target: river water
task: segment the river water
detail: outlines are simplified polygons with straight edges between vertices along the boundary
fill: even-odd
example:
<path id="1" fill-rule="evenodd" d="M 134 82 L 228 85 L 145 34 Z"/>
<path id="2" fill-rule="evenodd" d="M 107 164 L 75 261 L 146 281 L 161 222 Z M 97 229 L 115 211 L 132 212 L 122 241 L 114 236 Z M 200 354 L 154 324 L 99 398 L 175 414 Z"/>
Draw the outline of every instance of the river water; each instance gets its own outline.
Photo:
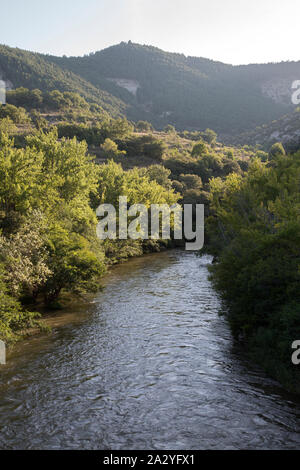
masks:
<path id="1" fill-rule="evenodd" d="M 208 279 L 209 258 L 177 250 L 133 260 L 112 270 L 105 280 L 105 287 L 89 305 L 73 307 L 66 324 L 56 328 L 51 336 L 36 337 L 18 346 L 9 357 L 8 365 L 0 368 L 0 449 L 153 449 L 295 449 L 300 447 L 300 404 L 254 366 L 247 361 L 239 347 L 234 344 L 225 319 L 219 316 L 221 304 Z"/>

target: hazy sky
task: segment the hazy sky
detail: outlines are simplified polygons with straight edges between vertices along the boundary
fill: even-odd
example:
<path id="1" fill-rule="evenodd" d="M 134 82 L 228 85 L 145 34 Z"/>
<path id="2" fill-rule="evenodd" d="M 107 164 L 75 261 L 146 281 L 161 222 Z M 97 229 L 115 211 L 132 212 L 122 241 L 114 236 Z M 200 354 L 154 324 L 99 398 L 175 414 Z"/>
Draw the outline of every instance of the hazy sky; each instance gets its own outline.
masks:
<path id="1" fill-rule="evenodd" d="M 10 0 L 0 0 L 0 43 L 35 51 L 60 55 L 81 55 L 104 48 L 122 41 L 129 41 L 154 45 L 168 51 L 181 52 L 187 55 L 201 56 L 234 64 L 288 60 L 300 60 L 299 22 L 300 18 L 300 0 L 294 0 Z"/>

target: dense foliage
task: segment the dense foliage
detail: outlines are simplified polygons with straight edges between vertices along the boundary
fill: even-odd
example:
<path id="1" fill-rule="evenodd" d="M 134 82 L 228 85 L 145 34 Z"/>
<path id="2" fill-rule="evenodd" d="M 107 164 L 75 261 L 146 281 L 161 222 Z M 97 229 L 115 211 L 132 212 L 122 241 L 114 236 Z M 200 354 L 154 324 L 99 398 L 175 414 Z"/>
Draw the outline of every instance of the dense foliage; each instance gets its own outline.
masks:
<path id="1" fill-rule="evenodd" d="M 55 90 L 60 92 L 77 93 L 91 103 L 95 103 L 111 116 L 116 117 L 120 116 L 123 112 L 126 106 L 121 100 L 105 91 L 94 86 L 81 77 L 76 75 L 69 70 L 66 70 L 47 60 L 46 56 L 16 48 L 0 45 L 0 72 L 1 76 L 11 87 L 16 88 L 24 87 L 32 90 L 32 101 L 26 101 L 33 108 L 40 99 L 39 94 L 33 91 L 37 89 L 49 93 Z"/>
<path id="2" fill-rule="evenodd" d="M 291 82 L 299 76 L 299 63 L 271 64 L 256 66 L 235 67 L 203 58 L 187 57 L 182 54 L 168 53 L 151 46 L 143 46 L 129 42 L 120 44 L 84 57 L 57 57 L 33 53 L 0 45 L 0 74 L 13 88 L 24 87 L 33 90 L 32 103 L 39 103 L 40 97 L 35 89 L 48 93 L 53 91 L 77 93 L 90 103 L 94 103 L 101 107 L 103 113 L 107 113 L 112 117 L 124 117 L 136 121 L 149 121 L 157 128 L 162 129 L 171 124 L 178 129 L 203 129 L 209 127 L 223 133 L 233 135 L 241 131 L 269 122 L 282 116 L 292 107 L 290 103 L 282 103 L 272 99 L 261 92 L 262 86 L 270 81 L 289 78 Z M 119 85 L 119 79 L 133 81 L 137 89 L 136 95 Z"/>
<path id="3" fill-rule="evenodd" d="M 207 220 L 206 245 L 217 261 L 212 268 L 212 278 L 227 304 L 228 318 L 235 336 L 242 339 L 259 363 L 293 390 L 300 386 L 291 362 L 291 344 L 299 335 L 300 228 L 299 209 L 300 154 L 287 155 L 284 146 L 278 142 L 269 145 L 268 152 L 256 147 L 233 147 L 218 143 L 216 133 L 208 128 L 204 131 L 177 131 L 173 124 L 166 125 L 163 132 L 155 131 L 147 120 L 132 123 L 122 116 L 113 118 L 95 101 L 91 101 L 87 95 L 40 86 L 40 89 L 18 88 L 8 92 L 8 104 L 0 107 L 0 338 L 12 342 L 30 328 L 40 325 L 38 312 L 43 305 L 55 307 L 69 294 L 76 295 L 97 290 L 107 266 L 150 251 L 157 251 L 169 245 L 165 240 L 107 240 L 101 243 L 96 236 L 96 208 L 102 201 L 117 206 L 120 194 L 127 196 L 129 204 L 176 203 L 204 203 Z"/>
<path id="4" fill-rule="evenodd" d="M 125 42 L 84 57 L 47 57 L 48 61 L 73 72 L 97 87 L 105 90 L 129 104 L 126 112 L 129 119 L 151 121 L 157 128 L 163 128 L 170 123 L 179 129 L 203 129 L 210 127 L 218 131 L 233 134 L 241 130 L 268 122 L 284 114 L 289 106 L 285 104 L 277 103 L 261 93 L 261 84 L 278 77 L 282 78 L 299 72 L 299 63 L 272 64 L 257 66 L 236 67 L 204 58 L 188 57 L 182 54 L 169 53 L 154 47 Z M 135 80 L 139 85 L 136 96 L 112 82 L 117 79 Z"/>
<path id="5" fill-rule="evenodd" d="M 300 194 L 299 190 L 300 172 L 300 152 L 289 157 L 279 152 L 271 152 L 271 161 L 267 165 L 257 159 L 252 162 L 246 177 L 242 177 L 236 174 L 229 175 L 224 181 L 219 178 L 210 180 L 212 214 L 209 220 L 210 248 L 219 261 L 212 267 L 212 277 L 216 286 L 221 292 L 228 305 L 228 317 L 235 335 L 247 341 L 250 351 L 267 370 L 291 389 L 299 391 L 299 376 L 291 361 L 291 345 L 300 335 Z"/>
<path id="6" fill-rule="evenodd" d="M 0 134 L 0 285 L 1 289 L 0 308 L 0 337 L 7 341 L 15 338 L 24 328 L 33 326 L 38 315 L 26 310 L 21 304 L 37 302 L 52 306 L 62 291 L 77 294 L 98 290 L 99 281 L 109 263 L 142 253 L 147 249 L 151 250 L 151 243 L 147 248 L 141 241 L 109 242 L 100 242 L 96 235 L 97 218 L 94 210 L 100 202 L 110 202 L 116 204 L 120 195 L 126 195 L 131 203 L 140 202 L 150 205 L 152 203 L 175 203 L 178 198 L 172 189 L 167 190 L 146 173 L 136 168 L 125 172 L 121 166 L 112 161 L 99 167 L 87 153 L 87 144 L 73 139 L 58 139 L 57 129 L 47 133 L 40 131 L 28 136 L 24 148 L 15 148 L 13 140 L 3 133 Z"/>

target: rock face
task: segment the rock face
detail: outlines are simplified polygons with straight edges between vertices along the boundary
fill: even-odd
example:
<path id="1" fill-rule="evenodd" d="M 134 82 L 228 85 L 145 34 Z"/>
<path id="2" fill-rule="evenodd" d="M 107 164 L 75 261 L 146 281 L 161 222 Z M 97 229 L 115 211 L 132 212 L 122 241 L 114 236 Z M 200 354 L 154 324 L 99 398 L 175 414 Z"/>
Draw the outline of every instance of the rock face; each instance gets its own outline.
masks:
<path id="1" fill-rule="evenodd" d="M 135 96 L 136 96 L 137 92 L 140 87 L 139 81 L 135 80 L 118 78 L 109 78 L 108 80 L 112 82 L 113 82 L 120 87 L 125 89 Z"/>
<path id="2" fill-rule="evenodd" d="M 0 66 L 0 83 L 2 80 L 5 84 L 6 90 L 12 90 L 14 87 L 13 83 L 11 81 L 7 80 L 3 71 L 3 69 L 2 71 Z"/>

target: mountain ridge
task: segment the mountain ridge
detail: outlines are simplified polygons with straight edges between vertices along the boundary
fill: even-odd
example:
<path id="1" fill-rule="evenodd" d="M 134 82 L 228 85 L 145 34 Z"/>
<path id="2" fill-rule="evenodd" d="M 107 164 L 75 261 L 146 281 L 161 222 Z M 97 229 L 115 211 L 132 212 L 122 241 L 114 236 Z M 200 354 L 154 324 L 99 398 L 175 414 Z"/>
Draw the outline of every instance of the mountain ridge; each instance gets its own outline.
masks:
<path id="1" fill-rule="evenodd" d="M 289 85 L 300 76 L 300 62 L 293 61 L 263 64 L 231 65 L 205 58 L 164 51 L 156 47 L 131 43 L 121 43 L 84 56 L 60 57 L 0 46 L 0 72 L 4 69 L 5 78 L 19 86 L 33 85 L 48 88 L 52 85 L 64 91 L 69 88 L 78 92 L 89 101 L 94 101 L 112 116 L 125 116 L 132 121 L 147 120 L 159 129 L 170 123 L 179 129 L 197 130 L 209 127 L 222 134 L 232 134 L 240 133 L 280 118 L 292 110 Z M 14 62 L 22 61 L 22 67 L 13 71 L 9 65 Z"/>

